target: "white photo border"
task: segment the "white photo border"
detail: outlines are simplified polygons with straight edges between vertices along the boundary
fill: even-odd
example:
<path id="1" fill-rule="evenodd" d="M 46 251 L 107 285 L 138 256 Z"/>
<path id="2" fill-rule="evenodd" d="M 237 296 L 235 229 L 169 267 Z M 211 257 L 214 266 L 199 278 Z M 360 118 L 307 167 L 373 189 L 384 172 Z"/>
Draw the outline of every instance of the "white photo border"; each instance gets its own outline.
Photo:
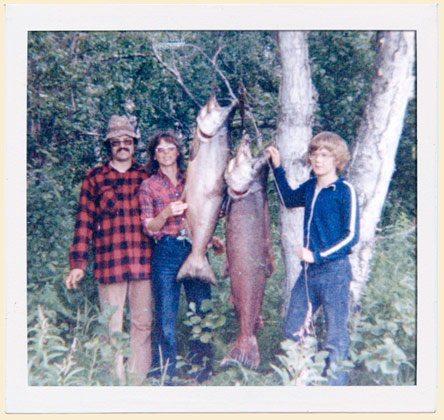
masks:
<path id="1" fill-rule="evenodd" d="M 5 408 L 7 413 L 116 413 L 123 412 L 154 413 L 271 412 L 282 413 L 305 412 L 434 412 L 437 406 L 437 235 L 438 113 L 438 48 L 437 5 L 272 5 L 254 4 L 232 5 L 134 5 L 17 5 L 5 7 L 5 125 L 4 164 L 5 269 Z M 213 30 L 416 30 L 417 40 L 418 160 L 418 196 L 417 385 L 400 387 L 202 387 L 57 387 L 32 387 L 27 385 L 26 260 L 26 123 L 27 31 L 116 30 Z"/>

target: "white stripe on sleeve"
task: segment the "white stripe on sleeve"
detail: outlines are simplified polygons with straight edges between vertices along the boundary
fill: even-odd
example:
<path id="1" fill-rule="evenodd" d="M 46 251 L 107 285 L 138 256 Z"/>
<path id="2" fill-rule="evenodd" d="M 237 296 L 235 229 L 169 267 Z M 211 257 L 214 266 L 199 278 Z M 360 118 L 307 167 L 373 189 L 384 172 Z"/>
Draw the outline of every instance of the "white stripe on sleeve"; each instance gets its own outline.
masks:
<path id="1" fill-rule="evenodd" d="M 346 186 L 350 189 L 351 200 L 350 219 L 349 233 L 345 239 L 344 239 L 336 245 L 329 249 L 325 251 L 320 253 L 320 257 L 326 257 L 337 251 L 348 244 L 348 243 L 352 241 L 355 235 L 356 226 L 357 210 L 357 202 L 356 193 L 353 187 L 347 181 L 343 181 Z"/>

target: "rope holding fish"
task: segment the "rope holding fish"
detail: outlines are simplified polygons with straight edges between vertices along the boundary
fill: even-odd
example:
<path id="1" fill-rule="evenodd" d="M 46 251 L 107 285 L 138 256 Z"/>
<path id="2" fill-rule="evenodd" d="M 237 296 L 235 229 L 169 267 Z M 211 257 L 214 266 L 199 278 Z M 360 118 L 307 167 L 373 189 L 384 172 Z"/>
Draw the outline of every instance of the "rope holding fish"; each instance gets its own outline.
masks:
<path id="1" fill-rule="evenodd" d="M 308 328 L 310 324 L 314 335 L 317 340 L 316 333 L 313 318 L 312 308 L 312 304 L 310 299 L 308 287 L 307 264 L 304 260 L 303 264 L 304 276 L 305 290 L 307 302 L 307 310 L 303 326 L 294 334 L 295 336 L 302 334 L 304 329 L 307 333 L 309 332 Z M 278 194 L 279 199 L 282 205 L 285 205 L 281 192 L 274 176 L 273 177 L 273 181 L 276 187 Z M 269 167 L 273 170 L 274 169 L 269 158 L 268 163 Z"/>
<path id="2" fill-rule="evenodd" d="M 313 319 L 312 305 L 309 294 L 308 287 L 307 263 L 307 262 L 304 261 L 303 264 L 304 274 L 305 288 L 307 303 L 307 311 L 305 320 L 304 324 L 307 323 L 307 333 L 309 332 L 308 329 L 308 323 L 309 325 L 310 323 L 313 334 L 313 335 L 317 340 L 316 334 L 315 327 Z"/>
<path id="3" fill-rule="evenodd" d="M 273 181 L 275 186 L 278 193 L 278 195 L 281 205 L 285 205 L 284 202 L 282 195 L 282 194 L 276 181 L 273 175 Z M 270 159 L 267 160 L 269 166 L 272 171 L 274 169 L 270 161 Z"/>
<path id="4" fill-rule="evenodd" d="M 241 130 L 243 136 L 245 129 L 245 88 L 242 82 L 240 82 L 239 85 L 239 89 L 238 102 L 239 110 L 241 121 Z"/>

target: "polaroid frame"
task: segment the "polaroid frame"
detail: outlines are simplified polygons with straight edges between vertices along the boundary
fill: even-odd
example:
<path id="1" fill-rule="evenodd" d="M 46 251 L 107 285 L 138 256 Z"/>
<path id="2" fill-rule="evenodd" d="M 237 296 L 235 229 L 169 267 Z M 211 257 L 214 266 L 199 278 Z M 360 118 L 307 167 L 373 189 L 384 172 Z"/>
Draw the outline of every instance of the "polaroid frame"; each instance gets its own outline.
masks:
<path id="1" fill-rule="evenodd" d="M 201 413 L 268 412 L 282 413 L 305 412 L 433 412 L 437 406 L 437 169 L 438 117 L 437 6 L 432 4 L 420 5 L 330 5 L 281 5 L 253 4 L 231 5 L 154 4 L 148 5 L 23 5 L 6 5 L 5 14 L 5 170 L 5 373 L 5 407 L 7 413 L 111 413 L 128 412 L 161 413 L 196 412 Z M 195 387 L 60 387 L 31 387 L 27 385 L 26 260 L 26 121 L 27 31 L 84 30 L 206 30 L 210 29 L 231 30 L 413 30 L 417 35 L 418 163 L 418 246 L 417 385 L 399 387 L 199 387 L 197 393 Z"/>

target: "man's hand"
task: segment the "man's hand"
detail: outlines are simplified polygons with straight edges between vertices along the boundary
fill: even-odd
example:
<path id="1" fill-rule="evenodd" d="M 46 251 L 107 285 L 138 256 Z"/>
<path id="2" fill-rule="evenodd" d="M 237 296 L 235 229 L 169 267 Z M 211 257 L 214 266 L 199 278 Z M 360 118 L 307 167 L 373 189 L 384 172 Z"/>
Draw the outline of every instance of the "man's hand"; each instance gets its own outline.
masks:
<path id="1" fill-rule="evenodd" d="M 273 147 L 275 146 L 270 146 L 265 149 L 265 150 L 269 155 L 271 159 L 273 167 L 276 168 L 278 168 L 281 164 L 280 153 L 277 148 Z"/>
<path id="2" fill-rule="evenodd" d="M 310 263 L 314 263 L 314 256 L 312 251 L 311 251 L 307 248 L 298 248 L 296 251 L 296 253 L 299 259 L 305 262 Z"/>
<path id="3" fill-rule="evenodd" d="M 79 268 L 74 268 L 76 269 L 72 269 L 68 275 L 65 280 L 65 284 L 68 290 L 69 289 L 77 289 L 78 285 L 78 283 L 84 276 L 84 270 L 83 270 Z"/>

